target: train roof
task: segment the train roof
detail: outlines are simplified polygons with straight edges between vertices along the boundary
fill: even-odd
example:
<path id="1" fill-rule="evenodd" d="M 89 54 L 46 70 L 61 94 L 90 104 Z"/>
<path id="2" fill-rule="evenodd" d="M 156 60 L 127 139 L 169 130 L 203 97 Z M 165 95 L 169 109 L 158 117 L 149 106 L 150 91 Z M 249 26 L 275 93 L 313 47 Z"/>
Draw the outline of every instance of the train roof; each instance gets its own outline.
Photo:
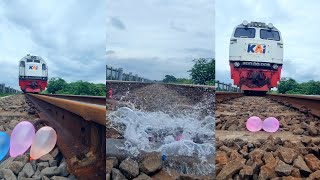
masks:
<path id="1" fill-rule="evenodd" d="M 279 31 L 276 27 L 274 27 L 272 23 L 269 23 L 267 24 L 263 22 L 259 22 L 251 21 L 250 23 L 245 20 L 242 23 L 237 26 L 238 27 L 246 27 L 261 28 L 265 28 L 274 30 Z"/>
<path id="2" fill-rule="evenodd" d="M 40 62 L 45 63 L 46 63 L 44 59 L 39 56 L 27 54 L 27 55 L 20 60 L 21 61 L 26 61 L 27 59 L 36 60 L 40 60 Z"/>

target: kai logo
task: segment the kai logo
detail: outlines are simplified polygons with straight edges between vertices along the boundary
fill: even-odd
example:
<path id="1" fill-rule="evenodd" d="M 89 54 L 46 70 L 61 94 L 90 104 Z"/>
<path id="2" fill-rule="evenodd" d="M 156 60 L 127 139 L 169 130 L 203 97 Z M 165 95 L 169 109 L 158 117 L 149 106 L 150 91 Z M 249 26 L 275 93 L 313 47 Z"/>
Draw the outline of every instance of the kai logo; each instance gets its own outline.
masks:
<path id="1" fill-rule="evenodd" d="M 248 48 L 247 52 L 249 53 L 264 54 L 265 54 L 266 49 L 266 45 L 260 44 L 248 44 Z"/>
<path id="2" fill-rule="evenodd" d="M 32 65 L 34 66 L 29 66 L 29 69 L 32 70 L 37 70 L 38 68 L 38 66 Z"/>

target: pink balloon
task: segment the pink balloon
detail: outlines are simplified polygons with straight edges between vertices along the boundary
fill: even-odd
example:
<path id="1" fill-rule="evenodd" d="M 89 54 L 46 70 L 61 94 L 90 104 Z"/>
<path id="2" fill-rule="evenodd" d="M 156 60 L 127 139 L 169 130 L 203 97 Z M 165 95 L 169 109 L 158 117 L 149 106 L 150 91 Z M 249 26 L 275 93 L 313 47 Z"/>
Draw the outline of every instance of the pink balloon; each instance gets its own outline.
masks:
<path id="1" fill-rule="evenodd" d="M 270 117 L 266 118 L 263 122 L 263 130 L 267 132 L 276 132 L 279 128 L 280 124 L 278 120 L 276 118 L 272 117 Z"/>
<path id="2" fill-rule="evenodd" d="M 246 127 L 249 131 L 254 132 L 260 131 L 262 128 L 262 121 L 259 117 L 255 116 L 253 116 L 249 118 L 246 122 Z"/>
<path id="3" fill-rule="evenodd" d="M 48 153 L 55 147 L 57 140 L 57 136 L 56 132 L 53 128 L 48 126 L 43 126 L 45 127 L 40 128 L 35 135 L 30 151 L 30 159 L 31 159 L 35 160 Z"/>
<path id="4" fill-rule="evenodd" d="M 182 134 L 181 134 L 176 137 L 176 141 L 180 141 L 182 138 Z"/>
<path id="5" fill-rule="evenodd" d="M 19 155 L 21 155 L 28 150 L 32 143 L 33 139 L 35 135 L 35 129 L 32 123 L 31 123 L 27 121 L 22 121 L 16 125 L 11 134 L 10 141 L 10 155 L 11 157 L 15 157 Z"/>

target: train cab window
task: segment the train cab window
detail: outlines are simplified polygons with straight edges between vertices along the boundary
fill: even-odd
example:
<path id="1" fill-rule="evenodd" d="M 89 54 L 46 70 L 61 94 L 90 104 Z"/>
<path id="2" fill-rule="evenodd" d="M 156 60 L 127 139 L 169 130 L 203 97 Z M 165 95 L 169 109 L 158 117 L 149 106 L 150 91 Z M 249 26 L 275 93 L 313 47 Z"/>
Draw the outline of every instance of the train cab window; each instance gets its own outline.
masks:
<path id="1" fill-rule="evenodd" d="M 23 61 L 20 62 L 20 67 L 25 67 L 25 62 Z"/>
<path id="2" fill-rule="evenodd" d="M 42 64 L 42 70 L 46 70 L 46 65 L 44 64 Z"/>
<path id="3" fill-rule="evenodd" d="M 33 62 L 33 60 L 31 59 L 27 59 L 27 62 Z"/>
<path id="4" fill-rule="evenodd" d="M 254 28 L 236 28 L 234 35 L 234 37 L 241 37 L 239 38 L 243 37 L 250 38 L 254 38 L 255 36 L 255 32 L 256 32 Z"/>
<path id="5" fill-rule="evenodd" d="M 280 41 L 280 36 L 278 31 L 271 30 L 265 29 L 261 29 L 260 32 L 260 38 L 263 39 L 271 40 Z"/>
<path id="6" fill-rule="evenodd" d="M 34 60 L 35 63 L 40 63 L 40 60 Z"/>

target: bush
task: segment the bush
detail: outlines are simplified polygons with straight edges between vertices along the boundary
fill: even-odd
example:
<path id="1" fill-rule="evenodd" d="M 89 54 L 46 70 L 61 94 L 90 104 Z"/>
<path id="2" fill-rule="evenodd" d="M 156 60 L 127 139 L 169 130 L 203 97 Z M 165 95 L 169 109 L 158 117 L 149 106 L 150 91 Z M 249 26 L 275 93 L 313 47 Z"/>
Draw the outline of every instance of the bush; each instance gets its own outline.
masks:
<path id="1" fill-rule="evenodd" d="M 80 81 L 68 83 L 64 80 L 61 78 L 51 78 L 48 83 L 48 85 L 47 92 L 53 94 L 63 94 L 82 95 L 102 96 L 106 96 L 106 85 L 104 84 L 97 84 L 91 83 L 84 81 Z"/>
<path id="2" fill-rule="evenodd" d="M 278 92 L 282 94 L 297 94 L 316 95 L 320 95 L 320 81 L 314 81 L 312 80 L 307 82 L 301 83 L 296 82 L 294 79 L 290 78 L 282 78 L 279 83 L 278 88 Z"/>

